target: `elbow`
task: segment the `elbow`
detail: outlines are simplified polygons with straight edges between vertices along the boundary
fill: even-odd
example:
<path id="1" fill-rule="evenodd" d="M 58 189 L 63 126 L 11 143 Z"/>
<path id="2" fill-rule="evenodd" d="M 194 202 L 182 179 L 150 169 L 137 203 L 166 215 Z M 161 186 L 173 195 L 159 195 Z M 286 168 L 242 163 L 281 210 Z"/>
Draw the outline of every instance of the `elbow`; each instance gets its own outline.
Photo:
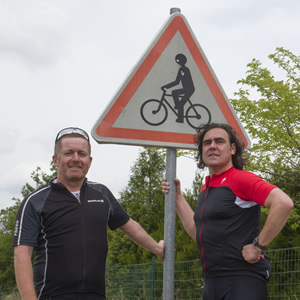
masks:
<path id="1" fill-rule="evenodd" d="M 291 211 L 294 207 L 294 203 L 292 199 L 291 199 L 287 194 L 285 198 L 284 205 L 286 210 Z"/>
<path id="2" fill-rule="evenodd" d="M 123 231 L 124 235 L 125 234 L 132 239 L 138 233 L 140 228 L 141 228 L 140 224 L 135 221 L 134 220 L 130 218 L 127 223 L 126 223 L 119 228 Z"/>
<path id="3" fill-rule="evenodd" d="M 294 205 L 293 201 L 288 195 L 278 188 L 274 189 L 274 191 L 273 189 L 267 198 L 264 206 L 270 209 L 272 209 L 274 206 L 274 209 L 279 210 L 283 213 L 285 212 L 288 213 L 293 209 Z"/>
<path id="4" fill-rule="evenodd" d="M 280 209 L 282 212 L 286 212 L 288 215 L 294 207 L 294 204 L 291 198 L 287 196 L 285 200 L 281 202 Z"/>
<path id="5" fill-rule="evenodd" d="M 291 198 L 288 204 L 287 205 L 290 212 L 294 207 L 294 203 Z"/>

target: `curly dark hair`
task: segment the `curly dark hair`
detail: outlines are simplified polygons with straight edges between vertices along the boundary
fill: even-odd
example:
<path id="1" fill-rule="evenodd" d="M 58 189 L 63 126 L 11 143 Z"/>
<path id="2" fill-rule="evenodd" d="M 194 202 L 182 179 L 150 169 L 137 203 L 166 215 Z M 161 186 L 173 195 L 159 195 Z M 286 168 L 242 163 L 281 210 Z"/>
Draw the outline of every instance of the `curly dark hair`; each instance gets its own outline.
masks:
<path id="1" fill-rule="evenodd" d="M 215 128 L 219 128 L 224 129 L 227 133 L 229 138 L 230 144 L 235 144 L 236 148 L 236 152 L 232 157 L 232 161 L 233 165 L 236 169 L 243 170 L 246 165 L 247 160 L 245 156 L 245 149 L 243 141 L 239 137 L 236 132 L 230 125 L 223 123 L 211 123 L 202 125 L 196 129 L 197 133 L 195 136 L 195 142 L 198 148 L 198 152 L 196 156 L 197 166 L 200 169 L 204 169 L 206 166 L 202 158 L 203 139 L 206 133 L 210 130 Z"/>

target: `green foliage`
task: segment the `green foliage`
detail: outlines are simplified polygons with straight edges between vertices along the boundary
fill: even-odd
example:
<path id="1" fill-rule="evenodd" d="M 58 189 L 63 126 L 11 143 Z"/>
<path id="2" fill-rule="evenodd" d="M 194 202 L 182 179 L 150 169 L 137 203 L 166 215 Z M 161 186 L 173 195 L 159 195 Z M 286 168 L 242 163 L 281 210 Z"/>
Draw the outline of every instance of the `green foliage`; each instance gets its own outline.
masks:
<path id="1" fill-rule="evenodd" d="M 278 47 L 276 53 L 269 56 L 277 66 L 285 72 L 286 80 L 277 81 L 268 69 L 262 67 L 260 61 L 253 59 L 248 66 L 247 77 L 237 82 L 245 86 L 247 86 L 256 90 L 255 97 L 259 97 L 259 99 L 250 99 L 250 94 L 249 90 L 241 88 L 235 95 L 239 99 L 232 99 L 231 101 L 245 127 L 250 134 L 254 142 L 251 152 L 251 168 L 262 173 L 268 178 L 270 175 L 279 176 L 283 184 L 287 184 L 299 187 L 300 148 L 300 58 L 290 52 Z"/>
<path id="2" fill-rule="evenodd" d="M 157 241 L 164 238 L 164 196 L 161 191 L 161 183 L 165 170 L 165 150 L 154 148 L 144 148 L 131 169 L 131 173 L 127 187 L 121 192 L 119 202 L 135 221 L 139 222 L 148 233 Z M 149 262 L 153 254 L 135 244 L 119 230 L 108 233 L 109 237 L 109 241 L 108 265 L 114 265 L 135 264 Z M 185 259 L 193 259 L 199 257 L 199 251 L 197 245 L 186 233 L 178 217 L 176 220 L 176 235 L 175 240 L 176 256 L 176 260 Z M 198 173 L 193 184 L 194 188 L 193 192 L 185 190 L 184 194 L 193 209 L 196 207 L 199 190 L 202 184 L 202 179 Z"/>
<path id="3" fill-rule="evenodd" d="M 0 288 L 3 292 L 10 291 L 15 285 L 15 280 L 13 264 L 13 251 L 12 242 L 14 229 L 14 225 L 16 213 L 19 205 L 19 201 L 15 201 L 17 202 L 12 206 L 1 210 L 0 215 L 0 254 L 1 252 L 0 259 Z"/>
<path id="4" fill-rule="evenodd" d="M 0 211 L 0 274 L 0 288 L 2 292 L 6 292 L 10 291 L 16 287 L 15 279 L 13 261 L 13 249 L 12 242 L 13 238 L 15 221 L 15 217 L 19 207 L 20 203 L 20 199 L 13 198 L 15 204 L 7 208 Z M 37 167 L 36 170 L 31 173 L 31 177 L 36 184 L 35 188 L 28 183 L 23 186 L 21 192 L 24 197 L 25 197 L 36 188 L 41 186 L 45 184 L 52 178 L 56 176 L 56 171 L 54 166 L 51 162 L 50 171 L 53 172 L 49 175 L 42 171 L 40 167 Z"/>
<path id="5" fill-rule="evenodd" d="M 50 167 L 50 174 L 48 174 L 41 170 L 42 169 L 38 166 L 35 171 L 32 172 L 30 177 L 31 177 L 36 184 L 35 187 L 31 186 L 29 183 L 25 183 L 25 184 L 22 188 L 21 192 L 23 196 L 24 197 L 25 197 L 36 189 L 46 184 L 53 178 L 57 176 L 57 170 L 52 161 L 51 160 Z"/>
<path id="6" fill-rule="evenodd" d="M 287 225 L 290 228 L 285 228 L 282 234 L 274 241 L 274 245 L 276 244 L 285 247 L 298 241 L 299 246 L 300 210 L 300 201 L 299 197 L 300 185 L 300 70 L 300 57 L 293 54 L 289 51 L 282 48 L 277 48 L 274 54 L 268 55 L 278 69 L 276 73 L 280 80 L 276 79 L 267 68 L 264 68 L 259 60 L 254 59 L 248 65 L 247 77 L 237 82 L 243 86 L 235 95 L 238 99 L 230 99 L 238 115 L 254 142 L 250 152 L 251 152 L 248 169 L 259 174 L 269 182 L 275 184 L 287 193 L 294 201 L 295 207 L 291 214 Z M 284 238 L 284 231 L 287 231 L 294 236 L 294 240 Z"/>
<path id="7" fill-rule="evenodd" d="M 197 244 L 186 232 L 179 218 L 177 216 L 176 221 L 175 241 L 176 255 L 176 261 L 191 260 L 200 258 L 200 251 Z M 203 184 L 203 178 L 199 172 L 196 172 L 195 177 L 192 184 L 192 190 L 186 190 L 182 193 L 194 212 L 197 206 L 199 191 Z"/>
<path id="8" fill-rule="evenodd" d="M 121 192 L 119 201 L 124 208 L 131 216 L 134 220 L 140 223 L 143 227 L 154 239 L 159 240 L 163 238 L 164 202 L 164 197 L 161 191 L 161 182 L 165 168 L 164 153 L 162 149 L 149 148 L 145 148 L 140 154 L 138 158 L 131 168 L 131 173 L 127 187 Z M 141 263 L 149 261 L 153 255 L 135 244 L 119 230 L 109 232 L 110 246 L 108 257 L 108 263 L 111 265 Z"/>
<path id="9" fill-rule="evenodd" d="M 0 294 L 0 299 L 3 300 L 22 300 L 22 299 L 16 286 L 14 289 L 8 292 L 3 292 L 3 293 L 1 296 L 1 292 Z M 2 296 L 2 299 L 1 297 Z"/>

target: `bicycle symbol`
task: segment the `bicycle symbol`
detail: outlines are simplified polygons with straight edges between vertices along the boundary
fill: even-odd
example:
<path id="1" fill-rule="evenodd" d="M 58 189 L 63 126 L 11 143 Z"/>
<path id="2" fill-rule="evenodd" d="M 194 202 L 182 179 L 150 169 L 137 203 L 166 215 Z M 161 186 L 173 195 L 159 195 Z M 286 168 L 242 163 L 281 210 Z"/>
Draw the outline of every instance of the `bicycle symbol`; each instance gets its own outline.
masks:
<path id="1" fill-rule="evenodd" d="M 166 98 L 169 97 L 173 98 L 172 94 L 167 94 L 164 89 L 162 96 L 160 100 L 154 99 L 150 99 L 145 101 L 142 105 L 140 109 L 140 113 L 143 120 L 148 124 L 152 126 L 158 126 L 162 124 L 167 120 L 168 116 L 168 106 L 172 112 L 178 117 L 178 113 L 172 106 Z M 193 104 L 189 98 L 188 100 L 189 106 L 186 111 L 184 117 L 189 125 L 190 126 L 195 129 L 201 124 L 206 124 L 210 123 L 211 119 L 211 114 L 209 110 L 205 106 L 201 104 Z M 183 94 L 178 97 L 183 98 Z"/>

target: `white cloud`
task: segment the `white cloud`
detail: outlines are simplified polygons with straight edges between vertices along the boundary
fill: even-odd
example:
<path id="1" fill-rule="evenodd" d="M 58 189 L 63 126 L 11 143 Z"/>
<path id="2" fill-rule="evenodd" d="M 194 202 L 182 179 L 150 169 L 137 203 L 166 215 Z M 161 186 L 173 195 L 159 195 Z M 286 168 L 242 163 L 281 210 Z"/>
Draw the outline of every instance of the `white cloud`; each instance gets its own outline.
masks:
<path id="1" fill-rule="evenodd" d="M 11 198 L 17 196 L 25 182 L 30 180 L 30 173 L 38 166 L 48 169 L 53 151 L 54 136 L 61 128 L 74 125 L 90 131 L 124 80 L 168 18 L 171 7 L 179 7 L 189 23 L 227 95 L 230 99 L 238 88 L 235 82 L 245 76 L 246 66 L 254 57 L 272 67 L 266 56 L 273 53 L 278 46 L 283 46 L 298 56 L 299 50 L 298 34 L 300 22 L 298 15 L 300 2 L 296 0 L 278 1 L 203 0 L 156 0 L 150 1 L 124 0 L 28 0 L 0 1 L 0 101 L 1 105 L 0 132 L 1 143 L 0 154 L 1 167 L 0 186 L 0 208 L 12 205 Z M 131 166 L 138 156 L 138 147 L 114 145 L 100 145 L 92 141 L 94 162 L 87 178 L 105 183 L 116 195 L 126 186 Z M 187 159 L 177 163 L 177 176 L 182 180 L 184 189 L 190 187 L 197 167 L 193 160 Z"/>
<path id="2" fill-rule="evenodd" d="M 23 62 L 38 65 L 50 64 L 56 61 L 64 52 L 64 48 L 68 37 L 67 33 L 68 23 L 68 19 L 64 12 L 58 7 L 53 5 L 51 1 L 2 1 L 0 4 L 0 52 L 7 57 L 21 59 Z"/>

